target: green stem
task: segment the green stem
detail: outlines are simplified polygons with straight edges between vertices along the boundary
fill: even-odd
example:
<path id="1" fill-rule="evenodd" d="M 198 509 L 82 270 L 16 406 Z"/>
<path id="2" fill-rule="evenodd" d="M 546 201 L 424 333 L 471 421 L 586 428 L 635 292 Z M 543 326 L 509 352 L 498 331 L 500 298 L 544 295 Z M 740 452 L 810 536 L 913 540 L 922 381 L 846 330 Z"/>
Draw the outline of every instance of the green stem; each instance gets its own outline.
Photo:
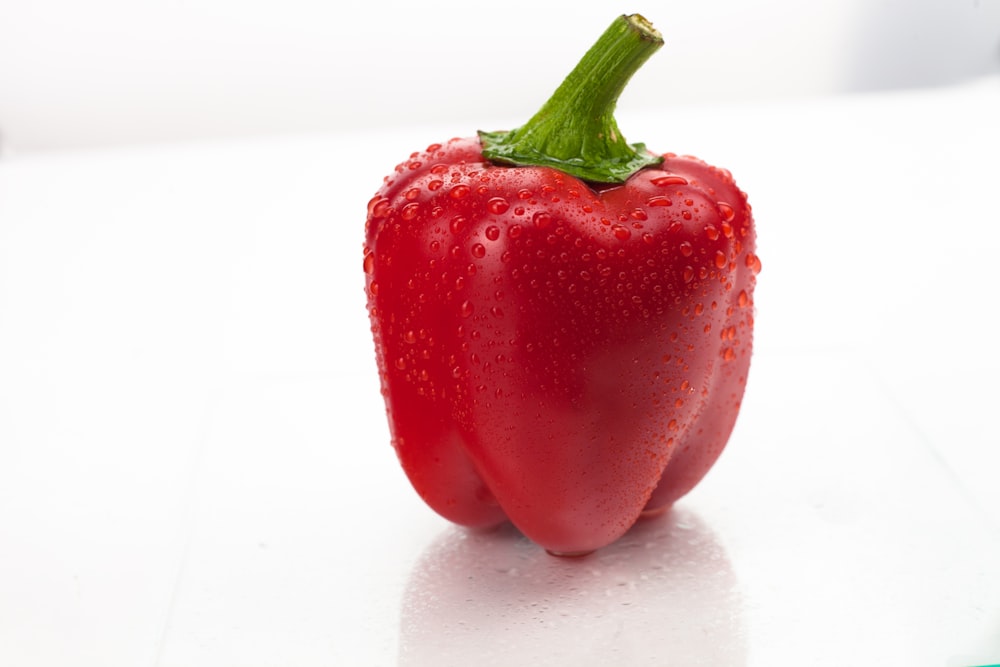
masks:
<path id="1" fill-rule="evenodd" d="M 641 168 L 661 163 L 663 158 L 649 154 L 642 143 L 628 144 L 622 136 L 613 115 L 617 101 L 631 77 L 663 43 L 660 33 L 639 14 L 617 17 L 538 112 L 523 126 L 508 132 L 479 132 L 485 158 L 497 163 L 521 166 L 550 166 L 587 181 L 599 183 L 621 183 Z"/>

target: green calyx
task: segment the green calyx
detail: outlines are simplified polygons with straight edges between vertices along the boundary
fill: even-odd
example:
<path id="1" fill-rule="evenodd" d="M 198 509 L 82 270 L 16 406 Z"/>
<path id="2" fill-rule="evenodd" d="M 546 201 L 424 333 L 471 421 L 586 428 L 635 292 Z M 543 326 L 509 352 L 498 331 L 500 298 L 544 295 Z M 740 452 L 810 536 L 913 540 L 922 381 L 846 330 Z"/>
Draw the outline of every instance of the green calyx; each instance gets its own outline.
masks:
<path id="1" fill-rule="evenodd" d="M 593 183 L 622 183 L 638 170 L 661 163 L 662 157 L 651 155 L 642 143 L 627 144 L 619 130 L 613 114 L 618 99 L 631 77 L 664 42 L 660 33 L 642 16 L 635 14 L 617 18 L 586 54 L 544 105 L 527 123 L 512 131 L 479 132 L 485 158 L 495 163 L 518 166 L 548 166 Z"/>

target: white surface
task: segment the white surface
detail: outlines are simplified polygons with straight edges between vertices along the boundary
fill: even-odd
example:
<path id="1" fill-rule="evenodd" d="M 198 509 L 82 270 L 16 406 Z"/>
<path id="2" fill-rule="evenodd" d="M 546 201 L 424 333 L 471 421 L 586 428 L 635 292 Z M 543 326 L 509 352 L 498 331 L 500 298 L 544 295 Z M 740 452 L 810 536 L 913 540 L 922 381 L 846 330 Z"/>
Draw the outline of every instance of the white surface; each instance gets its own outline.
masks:
<path id="1" fill-rule="evenodd" d="M 578 562 L 552 559 L 507 530 L 471 535 L 434 516 L 412 493 L 389 448 L 364 307 L 361 253 L 364 207 L 385 174 L 411 151 L 477 127 L 416 127 L 398 131 L 13 157 L 0 161 L 0 664 L 24 666 L 413 665 L 483 664 L 972 665 L 1000 662 L 1000 452 L 996 425 L 995 254 L 1000 238 L 995 197 L 1000 147 L 1000 82 L 991 79 L 956 89 L 672 111 L 664 117 L 619 114 L 626 135 L 658 149 L 692 153 L 731 169 L 755 206 L 763 267 L 758 288 L 757 349 L 745 406 L 729 448 L 705 482 L 664 518 L 643 524 L 618 544 Z"/>
<path id="2" fill-rule="evenodd" d="M 0 4 L 0 140 L 7 150 L 27 151 L 279 132 L 311 132 L 345 128 L 381 129 L 402 122 L 487 122 L 499 117 L 528 118 L 617 14 L 640 12 L 661 29 L 667 41 L 662 51 L 645 66 L 623 98 L 631 108 L 661 109 L 681 105 L 830 94 L 835 92 L 940 84 L 1000 71 L 1000 0 L 754 0 L 708 0 L 670 3 L 627 0 L 578 0 L 572 4 L 506 0 L 501 7 L 462 0 L 383 0 L 377 4 L 320 0 L 87 0 L 9 0 Z"/>

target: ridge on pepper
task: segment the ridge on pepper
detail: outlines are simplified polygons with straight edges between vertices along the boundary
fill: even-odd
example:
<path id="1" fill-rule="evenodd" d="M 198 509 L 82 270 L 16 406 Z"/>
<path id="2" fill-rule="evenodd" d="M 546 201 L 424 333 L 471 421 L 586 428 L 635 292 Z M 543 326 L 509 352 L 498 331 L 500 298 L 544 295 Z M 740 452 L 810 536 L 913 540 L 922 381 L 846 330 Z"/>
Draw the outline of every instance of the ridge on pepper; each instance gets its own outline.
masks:
<path id="1" fill-rule="evenodd" d="M 643 144 L 627 144 L 612 115 L 618 98 L 633 73 L 663 44 L 660 34 L 641 16 L 619 16 L 535 116 L 519 128 L 434 144 L 398 165 L 369 203 L 364 252 L 367 304 L 393 447 L 413 487 L 428 505 L 450 521 L 477 528 L 510 521 L 526 536 L 555 555 L 580 555 L 614 542 L 642 516 L 665 511 L 703 478 L 722 452 L 734 426 L 745 389 L 752 351 L 754 286 L 760 267 L 751 207 L 730 173 L 693 157 L 650 153 Z"/>

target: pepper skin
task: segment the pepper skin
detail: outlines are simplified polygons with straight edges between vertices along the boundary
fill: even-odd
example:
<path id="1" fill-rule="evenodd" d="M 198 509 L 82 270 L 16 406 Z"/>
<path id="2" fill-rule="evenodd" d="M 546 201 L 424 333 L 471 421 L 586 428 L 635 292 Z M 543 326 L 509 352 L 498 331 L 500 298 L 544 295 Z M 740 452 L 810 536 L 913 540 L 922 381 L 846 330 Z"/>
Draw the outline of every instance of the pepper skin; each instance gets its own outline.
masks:
<path id="1" fill-rule="evenodd" d="M 750 204 L 729 173 L 694 158 L 666 154 L 659 164 L 640 168 L 620 183 L 596 184 L 549 166 L 505 166 L 486 159 L 481 138 L 463 138 L 431 146 L 400 164 L 369 203 L 364 261 L 369 313 L 393 446 L 414 488 L 427 504 L 448 520 L 471 527 L 487 527 L 509 519 L 529 538 L 554 554 L 583 554 L 606 545 L 623 535 L 642 514 L 665 509 L 695 486 L 718 458 L 732 431 L 744 392 L 751 356 L 755 275 L 759 269 Z"/>

